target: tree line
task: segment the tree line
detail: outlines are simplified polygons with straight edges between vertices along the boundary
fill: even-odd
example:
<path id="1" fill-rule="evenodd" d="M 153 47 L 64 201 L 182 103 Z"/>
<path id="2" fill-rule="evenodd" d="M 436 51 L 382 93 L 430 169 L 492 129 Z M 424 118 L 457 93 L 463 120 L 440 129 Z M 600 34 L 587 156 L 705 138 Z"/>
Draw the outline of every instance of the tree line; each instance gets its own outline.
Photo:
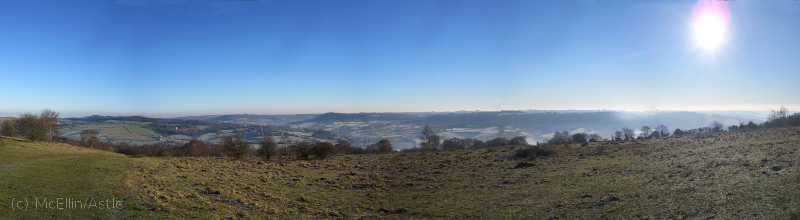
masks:
<path id="1" fill-rule="evenodd" d="M 768 116 L 766 121 L 760 124 L 757 124 L 751 121 L 747 123 L 741 122 L 737 125 L 732 125 L 725 127 L 722 123 L 715 120 L 707 126 L 697 128 L 681 130 L 677 128 L 671 133 L 666 125 L 659 125 L 654 128 L 647 126 L 642 126 L 638 135 L 634 130 L 624 126 L 621 130 L 616 131 L 610 140 L 615 141 L 627 141 L 639 139 L 646 139 L 666 137 L 680 137 L 686 135 L 730 131 L 730 132 L 737 131 L 794 126 L 800 126 L 800 114 L 796 113 L 789 115 L 788 110 L 783 106 L 777 110 L 773 110 Z M 568 131 L 560 132 L 556 131 L 553 138 L 547 140 L 544 144 L 551 145 L 558 144 L 581 143 L 599 141 L 607 141 L 603 138 L 599 134 L 593 133 L 594 134 L 577 133 L 570 136 Z"/>
<path id="2" fill-rule="evenodd" d="M 364 148 L 354 147 L 347 139 L 341 138 L 334 143 L 323 141 L 313 143 L 307 139 L 294 142 L 287 136 L 282 136 L 278 142 L 267 131 L 258 142 L 259 148 L 254 149 L 241 133 L 221 136 L 219 144 L 211 144 L 195 139 L 181 145 L 159 144 L 135 146 L 125 142 L 115 143 L 99 141 L 99 132 L 92 130 L 81 130 L 79 141 L 61 137 L 57 129 L 59 113 L 46 108 L 39 114 L 23 113 L 17 118 L 5 120 L 0 127 L 0 136 L 23 138 L 32 141 L 41 141 L 60 142 L 76 146 L 112 151 L 132 156 L 167 157 L 227 157 L 239 159 L 251 156 L 257 156 L 265 160 L 270 160 L 274 158 L 306 160 L 315 159 L 325 159 L 336 154 L 381 154 L 394 152 L 391 142 L 386 139 L 381 140 Z M 759 124 L 752 122 L 724 127 L 722 123 L 714 121 L 709 126 L 685 130 L 677 129 L 670 133 L 667 125 L 659 125 L 654 128 L 643 126 L 638 136 L 633 129 L 625 127 L 615 133 L 611 140 L 618 141 L 666 137 L 679 137 L 691 134 L 758 129 L 793 126 L 800 126 L 800 114 L 790 114 L 784 106 L 777 111 L 773 110 L 766 122 Z M 510 139 L 500 137 L 486 141 L 469 138 L 464 139 L 452 138 L 444 140 L 427 124 L 419 134 L 420 146 L 403 150 L 403 152 L 422 152 L 490 148 L 512 145 L 528 145 L 525 136 L 516 136 Z M 569 131 L 555 132 L 553 137 L 543 143 L 547 145 L 607 141 L 598 134 L 575 133 L 571 135 Z M 318 134 L 329 135 L 325 131 Z"/>
<path id="3" fill-rule="evenodd" d="M 59 139 L 58 122 L 57 120 L 60 113 L 47 109 L 43 109 L 39 115 L 28 113 L 22 113 L 19 117 L 5 120 L 1 126 L 0 124 L 0 135 L 10 137 L 22 138 L 33 141 L 53 141 Z"/>
<path id="4" fill-rule="evenodd" d="M 469 149 L 474 149 L 491 148 L 512 145 L 528 145 L 526 138 L 526 136 L 516 136 L 510 139 L 503 137 L 499 137 L 484 142 L 482 140 L 470 138 L 463 139 L 457 138 L 453 138 L 442 140 L 429 125 L 425 125 L 419 136 L 420 146 L 408 149 L 404 149 L 403 152 L 422 152 L 445 151 Z"/>

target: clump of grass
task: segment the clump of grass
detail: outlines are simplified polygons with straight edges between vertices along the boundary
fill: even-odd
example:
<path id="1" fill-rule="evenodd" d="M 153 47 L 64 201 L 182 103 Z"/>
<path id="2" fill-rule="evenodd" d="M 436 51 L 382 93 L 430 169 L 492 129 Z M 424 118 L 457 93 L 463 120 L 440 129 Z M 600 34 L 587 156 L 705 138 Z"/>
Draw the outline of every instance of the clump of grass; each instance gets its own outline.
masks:
<path id="1" fill-rule="evenodd" d="M 543 147 L 537 146 L 533 146 L 526 148 L 517 150 L 515 154 L 514 153 L 514 158 L 521 159 L 534 159 L 540 157 L 549 157 L 554 155 L 556 153 L 552 149 L 548 149 Z"/>

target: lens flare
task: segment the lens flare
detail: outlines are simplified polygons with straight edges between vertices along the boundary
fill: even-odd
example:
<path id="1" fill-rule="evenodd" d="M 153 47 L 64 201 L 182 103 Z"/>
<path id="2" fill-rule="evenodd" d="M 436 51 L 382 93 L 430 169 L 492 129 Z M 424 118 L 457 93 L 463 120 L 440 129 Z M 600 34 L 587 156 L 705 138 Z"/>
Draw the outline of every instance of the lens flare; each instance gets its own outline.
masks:
<path id="1" fill-rule="evenodd" d="M 698 45 L 703 48 L 709 50 L 713 49 L 724 43 L 727 29 L 730 21 L 730 12 L 726 1 L 712 0 L 700 0 L 694 7 L 692 15 L 692 22 L 694 30 L 694 36 Z"/>

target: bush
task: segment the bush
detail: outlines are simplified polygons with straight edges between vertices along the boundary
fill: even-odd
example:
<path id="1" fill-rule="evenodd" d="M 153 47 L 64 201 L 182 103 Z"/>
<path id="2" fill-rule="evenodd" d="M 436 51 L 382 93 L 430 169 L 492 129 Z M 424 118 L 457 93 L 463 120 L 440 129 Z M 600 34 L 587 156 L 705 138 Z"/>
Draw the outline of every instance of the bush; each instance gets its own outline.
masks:
<path id="1" fill-rule="evenodd" d="M 401 152 L 405 153 L 409 153 L 420 152 L 418 153 L 424 152 L 423 149 L 416 147 L 412 148 L 402 149 Z"/>
<path id="2" fill-rule="evenodd" d="M 675 129 L 674 133 L 673 131 L 673 136 L 676 137 L 680 137 L 684 135 L 684 132 L 683 131 L 679 129 Z"/>
<path id="3" fill-rule="evenodd" d="M 553 150 L 542 147 L 536 146 L 518 150 L 517 151 L 514 155 L 515 158 L 520 159 L 534 159 L 538 157 L 548 157 L 554 155 L 555 152 Z"/>
<path id="4" fill-rule="evenodd" d="M 272 136 L 268 134 L 264 134 L 266 135 L 261 139 L 260 146 L 260 147 L 257 152 L 257 153 L 261 158 L 265 160 L 269 160 L 278 153 L 276 152 L 277 146 L 277 144 Z"/>
<path id="5" fill-rule="evenodd" d="M 367 147 L 366 151 L 369 153 L 375 153 L 382 154 L 389 153 L 393 152 L 393 148 L 392 145 L 390 141 L 386 139 L 382 139 L 377 143 L 371 145 Z M 443 147 L 444 149 L 444 144 Z"/>
<path id="6" fill-rule="evenodd" d="M 16 131 L 23 137 L 30 141 L 45 140 L 47 139 L 48 129 L 47 124 L 37 115 L 29 113 L 24 113 L 15 121 Z"/>
<path id="7" fill-rule="evenodd" d="M 504 146 L 508 144 L 508 140 L 506 138 L 502 137 L 498 137 L 498 138 L 493 139 L 486 142 L 486 146 L 489 148 L 499 147 Z"/>
<path id="8" fill-rule="evenodd" d="M 527 139 L 526 141 L 526 136 L 517 136 L 508 141 L 508 145 L 520 145 L 527 146 L 528 144 Z"/>
<path id="9" fill-rule="evenodd" d="M 17 135 L 15 124 L 14 122 L 17 120 L 13 119 L 8 119 L 3 122 L 2 126 L 0 126 L 0 135 L 9 137 L 13 137 Z"/>
<path id="10" fill-rule="evenodd" d="M 309 156 L 311 155 L 311 144 L 309 140 L 308 139 L 304 139 L 304 140 L 295 144 L 290 146 L 290 150 L 294 152 L 296 155 L 298 159 L 305 160 L 309 160 Z"/>
<path id="11" fill-rule="evenodd" d="M 175 149 L 176 155 L 174 156 L 191 157 L 203 157 L 216 156 L 218 155 L 218 151 L 214 145 L 210 145 L 202 141 L 198 140 L 192 140 L 187 143 Z M 122 147 L 121 145 L 117 147 Z"/>
<path id="12" fill-rule="evenodd" d="M 586 143 L 588 141 L 587 138 L 587 134 L 583 133 L 577 133 L 572 135 L 572 140 L 577 143 Z"/>
<path id="13" fill-rule="evenodd" d="M 98 131 L 87 129 L 81 131 L 80 135 L 81 139 L 80 141 L 82 145 L 83 146 L 89 148 L 94 148 L 98 145 L 100 144 L 99 137 L 98 138 L 99 133 Z"/>
<path id="14" fill-rule="evenodd" d="M 310 150 L 311 154 L 315 156 L 320 159 L 324 159 L 330 156 L 334 155 L 335 151 L 334 145 L 332 143 L 328 142 L 317 142 Z"/>
<path id="15" fill-rule="evenodd" d="M 346 139 L 340 138 L 334 146 L 336 152 L 334 153 L 343 154 L 361 154 L 365 153 L 364 149 L 357 147 L 353 147 Z"/>
<path id="16" fill-rule="evenodd" d="M 250 146 L 248 142 L 244 140 L 241 134 L 237 134 L 233 136 L 222 136 L 220 143 L 223 153 L 227 156 L 232 157 L 235 159 L 240 159 L 247 155 L 249 151 Z"/>

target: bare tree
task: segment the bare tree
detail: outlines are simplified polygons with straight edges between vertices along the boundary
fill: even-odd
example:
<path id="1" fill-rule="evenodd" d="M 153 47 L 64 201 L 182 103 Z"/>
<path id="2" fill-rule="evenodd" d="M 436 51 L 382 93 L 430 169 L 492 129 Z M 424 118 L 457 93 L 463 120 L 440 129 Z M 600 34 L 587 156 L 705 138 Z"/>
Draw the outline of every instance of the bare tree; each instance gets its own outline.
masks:
<path id="1" fill-rule="evenodd" d="M 311 154 L 316 156 L 317 158 L 321 159 L 325 159 L 329 157 L 335 155 L 335 149 L 334 144 L 326 141 L 322 142 L 322 141 L 313 145 L 310 150 Z"/>
<path id="2" fill-rule="evenodd" d="M 364 150 L 362 148 L 354 147 L 347 140 L 343 138 L 339 138 L 334 146 L 336 153 L 343 154 L 359 154 L 363 153 Z"/>
<path id="3" fill-rule="evenodd" d="M 641 134 L 640 132 L 639 138 L 649 138 L 651 133 L 652 133 L 652 129 L 648 126 L 643 126 L 641 129 Z"/>
<path id="4" fill-rule="evenodd" d="M 374 147 L 372 147 L 374 153 L 382 153 L 380 154 L 386 153 L 390 153 L 394 150 L 390 141 L 386 139 L 383 139 L 378 142 L 374 144 L 373 143 Z"/>
<path id="5" fill-rule="evenodd" d="M 659 138 L 661 137 L 661 133 L 657 131 L 653 131 L 650 136 L 650 138 Z"/>
<path id="6" fill-rule="evenodd" d="M 721 123 L 715 120 L 710 124 L 711 132 L 721 132 L 723 129 L 724 125 Z"/>
<path id="7" fill-rule="evenodd" d="M 619 131 L 616 131 L 614 135 L 614 141 L 619 141 L 624 140 L 623 136 L 624 136 L 623 132 Z"/>
<path id="8" fill-rule="evenodd" d="M 47 132 L 46 138 L 48 141 L 52 141 L 53 137 L 57 137 L 59 136 L 58 125 L 58 119 L 59 113 L 46 108 L 41 111 L 40 117 L 43 122 L 47 128 Z"/>
<path id="9" fill-rule="evenodd" d="M 235 159 L 240 159 L 244 157 L 248 154 L 250 148 L 250 144 L 245 140 L 241 134 L 238 133 L 232 136 L 228 135 L 222 136 L 220 143 L 221 149 L 225 156 L 233 157 Z"/>
<path id="10" fill-rule="evenodd" d="M 284 144 L 282 149 L 283 149 L 282 155 L 287 156 L 289 155 L 289 149 L 292 144 L 292 140 L 287 136 L 282 136 L 280 142 Z"/>
<path id="11" fill-rule="evenodd" d="M 263 159 L 268 161 L 269 160 L 276 154 L 277 144 L 272 136 L 268 133 L 267 133 L 261 138 L 260 143 L 259 142 L 260 147 L 258 151 L 258 155 Z"/>
<path id="12" fill-rule="evenodd" d="M 593 133 L 589 134 L 587 138 L 588 138 L 589 142 L 590 142 L 602 141 L 603 140 L 602 136 L 596 133 Z"/>
<path id="13" fill-rule="evenodd" d="M 528 144 L 527 139 L 526 141 L 526 136 L 515 136 L 514 138 L 510 139 L 508 144 L 511 145 L 520 145 L 527 146 Z"/>
<path id="14" fill-rule="evenodd" d="M 81 140 L 81 144 L 85 147 L 91 148 L 95 148 L 95 146 L 99 144 L 99 132 L 95 130 L 85 129 L 87 130 L 82 130 L 80 134 Z"/>
<path id="15" fill-rule="evenodd" d="M 295 151 L 298 159 L 307 160 L 309 160 L 309 156 L 310 156 L 312 152 L 311 150 L 312 146 L 311 142 L 307 139 L 304 138 L 302 141 L 298 142 L 294 145 L 292 145 L 293 151 Z"/>
<path id="16" fill-rule="evenodd" d="M 47 126 L 41 118 L 37 115 L 29 113 L 25 113 L 20 115 L 20 116 L 15 122 L 17 132 L 25 138 L 32 141 L 42 140 L 46 140 L 48 132 L 47 131 Z"/>
<path id="17" fill-rule="evenodd" d="M 635 133 L 632 129 L 625 127 L 623 127 L 622 131 L 624 138 L 624 140 L 634 140 L 635 138 Z"/>
<path id="18" fill-rule="evenodd" d="M 551 138 L 548 144 L 560 144 L 564 143 L 562 141 L 563 136 L 562 136 L 561 132 L 557 131 L 555 131 L 552 140 Z"/>
<path id="19" fill-rule="evenodd" d="M 787 125 L 787 121 L 788 109 L 783 106 L 781 106 L 778 111 L 772 110 L 772 113 L 768 115 L 768 121 L 769 126 L 774 127 L 783 127 Z"/>
<path id="20" fill-rule="evenodd" d="M 2 127 L 0 127 L 0 135 L 8 137 L 13 137 L 17 135 L 16 127 L 15 123 L 16 119 L 11 118 L 13 119 L 8 119 L 3 121 Z"/>
<path id="21" fill-rule="evenodd" d="M 447 139 L 443 141 L 441 146 L 444 151 L 456 150 L 458 147 L 458 140 L 457 138 L 453 138 L 451 139 Z"/>
<path id="22" fill-rule="evenodd" d="M 430 126 L 426 125 L 423 129 L 419 138 L 422 142 L 421 141 L 420 145 L 423 151 L 433 151 L 438 150 L 440 143 L 440 138 L 433 130 Z"/>
<path id="23" fill-rule="evenodd" d="M 669 131 L 666 125 L 660 124 L 662 125 L 658 125 L 655 129 L 655 131 L 659 132 L 660 136 L 661 137 L 665 137 L 669 136 Z"/>

